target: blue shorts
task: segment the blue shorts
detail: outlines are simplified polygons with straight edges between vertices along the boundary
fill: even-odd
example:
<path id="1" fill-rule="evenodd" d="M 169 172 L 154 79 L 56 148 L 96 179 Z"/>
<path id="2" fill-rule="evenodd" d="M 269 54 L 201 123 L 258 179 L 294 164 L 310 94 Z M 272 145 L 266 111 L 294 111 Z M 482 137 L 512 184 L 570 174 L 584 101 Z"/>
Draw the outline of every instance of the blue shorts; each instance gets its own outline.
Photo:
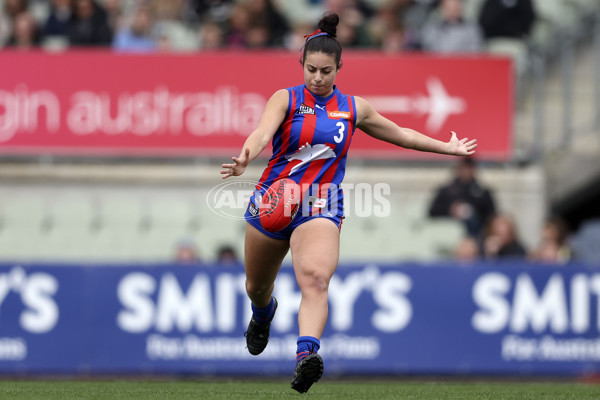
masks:
<path id="1" fill-rule="evenodd" d="M 340 230 L 344 218 L 343 205 L 343 195 L 340 190 L 339 195 L 329 196 L 326 203 L 324 199 L 320 199 L 313 196 L 305 196 L 302 202 L 301 207 L 296 214 L 289 225 L 282 230 L 277 232 L 272 232 L 265 230 L 262 226 L 258 215 L 259 205 L 256 201 L 255 197 L 258 192 L 254 192 L 250 199 L 249 204 L 244 216 L 247 222 L 265 235 L 272 238 L 286 240 L 290 239 L 292 233 L 296 227 L 312 219 L 319 218 L 326 218 L 334 222 Z M 327 204 L 333 203 L 334 207 L 327 207 Z"/>

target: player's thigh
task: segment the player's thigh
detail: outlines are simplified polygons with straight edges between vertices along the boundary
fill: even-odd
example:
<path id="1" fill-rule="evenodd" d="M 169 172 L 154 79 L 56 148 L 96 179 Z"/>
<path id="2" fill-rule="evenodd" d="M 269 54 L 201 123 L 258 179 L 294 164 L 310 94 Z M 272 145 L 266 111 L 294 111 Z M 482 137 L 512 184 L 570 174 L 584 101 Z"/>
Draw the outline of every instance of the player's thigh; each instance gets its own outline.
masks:
<path id="1" fill-rule="evenodd" d="M 339 242 L 340 234 L 338 226 L 332 221 L 326 218 L 319 217 L 310 220 L 302 224 L 295 229 L 290 239 L 290 245 L 292 253 L 292 258 L 295 271 L 298 282 L 301 286 L 305 282 L 309 284 L 314 283 L 314 281 L 323 281 L 328 284 L 329 280 L 335 271 L 338 263 L 339 255 Z"/>
<path id="2" fill-rule="evenodd" d="M 283 260 L 289 249 L 289 241 L 271 238 L 263 234 L 251 225 L 247 223 L 245 237 L 245 268 L 247 280 L 255 284 L 261 283 L 268 284 L 274 282 Z"/>

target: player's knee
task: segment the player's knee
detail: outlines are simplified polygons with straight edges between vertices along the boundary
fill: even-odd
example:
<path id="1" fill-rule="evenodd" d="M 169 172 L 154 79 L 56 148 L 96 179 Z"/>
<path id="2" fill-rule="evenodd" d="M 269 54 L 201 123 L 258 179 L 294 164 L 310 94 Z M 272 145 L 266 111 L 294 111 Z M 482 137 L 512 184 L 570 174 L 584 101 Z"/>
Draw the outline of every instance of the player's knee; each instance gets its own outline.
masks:
<path id="1" fill-rule="evenodd" d="M 320 292 L 327 292 L 330 280 L 330 276 L 325 274 L 320 271 L 309 271 L 302 273 L 298 282 L 301 290 L 303 291 L 308 290 Z"/>
<path id="2" fill-rule="evenodd" d="M 273 284 L 271 283 L 254 282 L 252 281 L 246 280 L 245 284 L 247 293 L 251 296 L 259 296 L 270 292 L 272 289 Z"/>

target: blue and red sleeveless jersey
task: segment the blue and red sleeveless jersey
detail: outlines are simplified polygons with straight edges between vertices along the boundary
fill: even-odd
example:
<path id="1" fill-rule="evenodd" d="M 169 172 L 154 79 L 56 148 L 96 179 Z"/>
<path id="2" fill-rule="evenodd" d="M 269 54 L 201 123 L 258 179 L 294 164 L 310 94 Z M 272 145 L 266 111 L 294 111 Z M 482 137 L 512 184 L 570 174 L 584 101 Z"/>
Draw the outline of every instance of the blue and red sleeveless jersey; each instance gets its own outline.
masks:
<path id="1" fill-rule="evenodd" d="M 355 130 L 356 118 L 356 109 L 354 97 L 342 94 L 335 85 L 332 95 L 321 97 L 310 92 L 305 85 L 288 88 L 289 99 L 286 117 L 275 134 L 272 141 L 273 153 L 256 189 L 268 187 L 276 180 L 287 177 L 293 180 L 304 188 L 311 187 L 308 193 L 320 197 L 330 197 L 324 193 L 330 186 L 340 191 L 336 195 L 341 196 L 340 185 L 344 177 L 347 153 Z M 319 186 L 319 193 L 314 193 L 314 183 Z"/>

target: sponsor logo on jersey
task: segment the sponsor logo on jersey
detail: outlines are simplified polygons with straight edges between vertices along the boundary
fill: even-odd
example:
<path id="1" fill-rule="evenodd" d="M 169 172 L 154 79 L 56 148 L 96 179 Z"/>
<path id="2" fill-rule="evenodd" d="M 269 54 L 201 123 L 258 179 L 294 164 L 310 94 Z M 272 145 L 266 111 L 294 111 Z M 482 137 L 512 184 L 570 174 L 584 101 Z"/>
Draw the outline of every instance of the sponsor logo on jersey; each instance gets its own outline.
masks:
<path id="1" fill-rule="evenodd" d="M 308 114 L 313 115 L 315 114 L 315 110 L 313 108 L 302 103 L 298 110 L 297 109 L 297 114 Z"/>
<path id="2" fill-rule="evenodd" d="M 342 111 L 329 111 L 328 113 L 328 117 L 331 119 L 350 119 L 350 112 Z"/>

